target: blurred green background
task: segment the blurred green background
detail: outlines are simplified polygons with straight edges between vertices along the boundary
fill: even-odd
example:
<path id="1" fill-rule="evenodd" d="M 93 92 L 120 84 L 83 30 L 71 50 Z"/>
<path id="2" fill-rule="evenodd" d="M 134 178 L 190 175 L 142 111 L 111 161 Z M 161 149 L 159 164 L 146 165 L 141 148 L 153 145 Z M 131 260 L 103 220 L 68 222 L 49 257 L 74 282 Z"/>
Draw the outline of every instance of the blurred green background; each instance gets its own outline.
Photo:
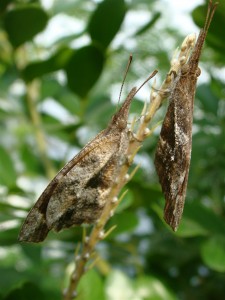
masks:
<path id="1" fill-rule="evenodd" d="M 133 54 L 133 63 L 129 72 L 122 95 L 123 100 L 132 87 L 141 83 L 155 69 L 159 70 L 156 86 L 159 87 L 169 69 L 169 63 L 174 51 L 188 33 L 199 32 L 199 26 L 203 26 L 207 5 L 199 6 L 199 1 L 107 0 L 101 1 L 81 0 L 23 1 L 1 0 L 0 5 L 1 22 L 0 37 L 0 132 L 1 136 L 0 153 L 0 299 L 61 299 L 61 292 L 65 287 L 74 262 L 74 250 L 82 236 L 82 228 L 75 228 L 56 234 L 50 233 L 46 241 L 38 245 L 17 243 L 17 238 L 21 224 L 29 209 L 58 170 L 82 148 L 86 142 L 106 126 L 116 109 L 120 87 L 129 55 Z M 225 2 L 221 1 L 211 25 L 201 59 L 202 74 L 199 80 L 195 103 L 192 158 L 185 209 L 181 225 L 176 234 L 162 220 L 164 201 L 153 164 L 154 154 L 160 128 L 146 141 L 135 159 L 135 163 L 142 163 L 139 171 L 127 186 L 129 191 L 117 212 L 108 225 L 117 224 L 116 230 L 105 240 L 98 244 L 97 251 L 101 258 L 95 268 L 84 276 L 79 287 L 79 299 L 129 300 L 172 299 L 223 299 L 225 294 L 225 158 L 225 90 L 224 79 L 225 47 L 223 33 L 225 26 Z M 140 115 L 144 100 L 148 102 L 151 84 L 147 84 L 136 97 L 132 104 L 131 115 Z M 162 120 L 166 109 L 164 104 L 150 126 Z M 192 2 L 192 9 L 182 10 L 182 3 Z"/>

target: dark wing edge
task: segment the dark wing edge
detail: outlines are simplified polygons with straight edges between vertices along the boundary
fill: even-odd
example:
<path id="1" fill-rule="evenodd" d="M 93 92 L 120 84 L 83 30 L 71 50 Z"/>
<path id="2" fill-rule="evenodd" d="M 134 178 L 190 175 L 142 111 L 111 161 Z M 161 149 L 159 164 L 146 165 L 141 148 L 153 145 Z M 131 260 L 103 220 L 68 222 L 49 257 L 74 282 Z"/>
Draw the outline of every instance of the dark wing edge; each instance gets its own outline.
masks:
<path id="1" fill-rule="evenodd" d="M 46 221 L 45 217 L 46 209 L 52 193 L 58 184 L 59 181 L 58 178 L 59 172 L 56 176 L 50 183 L 41 195 L 35 204 L 31 209 L 23 224 L 19 234 L 18 240 L 21 242 L 35 242 L 35 243 L 43 241 L 46 237 L 49 231 Z"/>

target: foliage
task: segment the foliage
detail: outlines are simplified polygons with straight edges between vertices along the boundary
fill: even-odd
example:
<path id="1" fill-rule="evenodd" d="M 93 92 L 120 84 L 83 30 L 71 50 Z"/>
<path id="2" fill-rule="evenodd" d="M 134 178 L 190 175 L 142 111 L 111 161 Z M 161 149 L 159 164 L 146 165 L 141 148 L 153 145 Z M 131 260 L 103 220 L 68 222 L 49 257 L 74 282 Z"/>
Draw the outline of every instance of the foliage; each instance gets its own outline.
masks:
<path id="1" fill-rule="evenodd" d="M 133 84 L 140 81 L 157 68 L 162 79 L 168 70 L 172 52 L 180 43 L 184 35 L 162 25 L 165 17 L 162 4 L 157 10 L 155 1 L 143 1 L 104 0 L 98 4 L 93 1 L 55 1 L 51 9 L 44 9 L 38 1 L 17 1 L 1 1 L 0 58 L 0 132 L 1 136 L 0 157 L 0 257 L 0 299 L 61 299 L 61 292 L 66 286 L 74 261 L 74 250 L 82 238 L 82 228 L 74 228 L 57 234 L 51 233 L 45 242 L 37 245 L 20 244 L 16 241 L 19 229 L 29 209 L 50 179 L 88 140 L 105 127 L 116 108 L 109 101 L 112 91 L 115 100 L 130 51 L 134 54 L 134 62 L 124 89 L 124 95 Z M 139 170 L 128 186 L 129 191 L 108 226 L 117 224 L 116 230 L 98 245 L 97 251 L 100 258 L 95 267 L 85 275 L 80 283 L 78 299 L 178 299 L 220 299 L 224 296 L 225 264 L 225 209 L 224 204 L 225 134 L 224 83 L 218 70 L 224 65 L 224 45 L 221 32 L 225 25 L 225 8 L 222 0 L 210 28 L 202 58 L 202 66 L 208 76 L 208 81 L 200 84 L 197 90 L 195 109 L 192 158 L 187 197 L 182 224 L 175 235 L 161 220 L 164 202 L 153 166 L 154 151 L 158 136 L 158 130 L 147 141 L 137 156 L 137 163 L 143 162 Z M 42 44 L 37 34 L 46 29 L 59 14 L 63 14 L 75 21 L 73 32 L 56 39 Z M 127 17 L 149 11 L 147 20 L 135 28 Z M 193 13 L 194 21 L 202 27 L 205 10 L 198 6 Z M 132 102 L 131 114 L 140 115 L 142 105 L 138 98 Z M 155 123 L 162 119 L 164 112 L 162 108 Z M 148 98 L 147 91 L 144 100 Z"/>

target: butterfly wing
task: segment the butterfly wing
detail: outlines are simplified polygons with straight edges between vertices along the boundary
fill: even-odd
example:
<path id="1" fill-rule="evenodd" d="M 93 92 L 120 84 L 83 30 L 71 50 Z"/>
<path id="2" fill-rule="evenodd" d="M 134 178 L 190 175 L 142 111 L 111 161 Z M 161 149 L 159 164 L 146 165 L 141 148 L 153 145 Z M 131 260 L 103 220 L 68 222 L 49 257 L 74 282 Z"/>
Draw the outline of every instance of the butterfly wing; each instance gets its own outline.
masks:
<path id="1" fill-rule="evenodd" d="M 164 219 L 175 231 L 179 224 L 182 214 L 185 200 L 190 162 L 191 156 L 192 136 L 193 101 L 193 98 L 187 96 L 187 85 L 185 85 L 181 82 L 178 82 L 171 96 L 171 100 L 163 123 L 157 148 L 155 158 L 155 164 L 159 179 L 166 201 L 164 212 Z"/>
<path id="2" fill-rule="evenodd" d="M 119 141 L 120 135 L 109 135 L 106 139 L 102 138 L 97 147 L 95 147 L 94 151 L 87 153 L 83 159 L 77 162 L 74 168 L 71 169 L 63 178 L 54 191 L 49 202 L 46 215 L 47 223 L 48 227 L 56 231 L 76 225 L 87 223 L 92 224 L 99 218 L 110 190 L 117 174 L 118 164 Z"/>
<path id="3" fill-rule="evenodd" d="M 104 197 L 108 193 L 104 190 L 108 190 L 111 183 L 107 181 L 105 177 L 116 172 L 117 165 L 112 169 L 111 163 L 119 153 L 119 149 L 121 134 L 118 134 L 102 131 L 95 139 L 90 142 L 57 174 L 44 191 L 29 213 L 21 229 L 19 237 L 19 241 L 35 242 L 39 242 L 44 240 L 51 229 L 58 231 L 63 228 L 80 224 L 86 221 L 89 223 L 96 219 L 91 212 L 94 205 L 97 208 L 103 204 L 99 203 L 97 206 L 97 200 L 100 194 Z M 85 209 L 85 205 L 88 212 L 86 216 L 79 213 L 79 209 Z M 98 188 L 94 193 L 94 186 Z M 95 173 L 93 175 L 93 168 Z M 104 187 L 103 180 L 105 184 Z"/>

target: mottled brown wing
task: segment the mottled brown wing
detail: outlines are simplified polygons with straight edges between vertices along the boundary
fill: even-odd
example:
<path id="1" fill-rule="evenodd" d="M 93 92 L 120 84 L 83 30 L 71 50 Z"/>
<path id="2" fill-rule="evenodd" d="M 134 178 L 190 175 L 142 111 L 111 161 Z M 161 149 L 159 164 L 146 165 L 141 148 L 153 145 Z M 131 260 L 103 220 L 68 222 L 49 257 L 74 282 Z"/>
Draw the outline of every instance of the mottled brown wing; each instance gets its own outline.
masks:
<path id="1" fill-rule="evenodd" d="M 112 145 L 117 145 L 117 139 L 119 138 L 116 134 L 110 140 L 107 134 L 105 137 L 105 131 L 102 131 L 97 137 L 90 142 L 69 162 L 63 167 L 50 183 L 39 198 L 29 213 L 25 221 L 22 226 L 19 236 L 19 241 L 34 242 L 38 242 L 43 241 L 46 237 L 50 229 L 48 223 L 46 216 L 48 206 L 51 201 L 51 207 L 48 211 L 48 214 L 53 216 L 49 221 L 52 227 L 54 227 L 53 222 L 56 218 L 52 212 L 53 206 L 51 199 L 53 194 L 55 199 L 60 187 L 62 189 L 63 185 L 59 183 L 63 182 L 64 185 L 69 176 L 65 177 L 68 173 L 72 174 L 76 174 L 76 172 L 80 172 L 82 165 L 82 161 L 86 163 L 86 158 L 87 158 L 89 165 L 93 163 L 90 159 L 90 155 L 93 151 L 97 149 L 101 149 L 107 142 Z M 79 169 L 75 169 L 77 165 L 79 165 Z M 59 208 L 59 204 L 55 205 Z M 85 166 L 87 170 L 88 166 Z"/>
<path id="2" fill-rule="evenodd" d="M 187 98 L 186 89 L 178 84 L 171 96 L 171 100 L 163 123 L 157 148 L 155 158 L 155 164 L 159 179 L 166 202 L 164 210 L 164 220 L 175 230 L 176 230 L 181 219 L 185 200 L 191 155 L 192 133 L 193 99 Z M 176 96 L 178 93 L 179 97 Z"/>
<path id="3" fill-rule="evenodd" d="M 107 139 L 102 139 L 100 144 L 93 151 L 89 153 L 81 160 L 77 162 L 76 166 L 65 175 L 54 191 L 49 202 L 46 215 L 47 223 L 49 229 L 54 229 L 55 231 L 59 231 L 64 228 L 68 228 L 74 225 L 79 225 L 84 223 L 89 224 L 93 224 L 99 217 L 105 204 L 108 195 L 115 180 L 115 176 L 117 172 L 119 160 L 118 154 L 120 145 L 120 135 L 107 135 Z"/>
<path id="4" fill-rule="evenodd" d="M 184 65 L 182 65 L 174 81 L 170 98 L 170 103 L 162 127 L 155 158 L 155 165 L 166 201 L 164 213 L 164 217 L 167 223 L 175 230 L 176 230 L 181 219 L 185 200 L 191 156 L 192 138 L 193 106 L 194 98 L 196 89 L 197 77 L 201 74 L 198 65 L 203 45 L 211 22 L 217 6 L 218 2 L 213 3 L 211 0 L 208 3 L 208 8 L 204 26 L 199 35 L 193 51 L 190 56 L 188 62 Z"/>

